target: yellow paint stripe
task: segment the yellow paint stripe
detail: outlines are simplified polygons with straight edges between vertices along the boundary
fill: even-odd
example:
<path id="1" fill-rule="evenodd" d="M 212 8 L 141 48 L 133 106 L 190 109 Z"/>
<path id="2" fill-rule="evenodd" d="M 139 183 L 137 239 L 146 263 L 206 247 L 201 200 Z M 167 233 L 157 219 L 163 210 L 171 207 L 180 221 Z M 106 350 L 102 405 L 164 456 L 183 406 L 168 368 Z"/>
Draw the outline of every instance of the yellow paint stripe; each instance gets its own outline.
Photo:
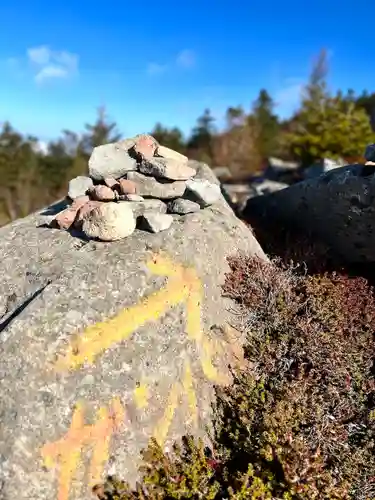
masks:
<path id="1" fill-rule="evenodd" d="M 134 398 L 137 408 L 142 409 L 146 407 L 147 407 L 148 403 L 149 394 L 149 390 L 146 384 L 145 383 L 141 383 L 138 387 L 135 388 L 134 393 Z"/>
<path id="2" fill-rule="evenodd" d="M 166 408 L 162 417 L 157 424 L 155 428 L 153 433 L 154 437 L 158 444 L 162 447 L 164 444 L 168 434 L 176 409 L 178 405 L 178 398 L 180 390 L 180 384 L 176 383 L 172 387 L 169 396 Z"/>
<path id="3" fill-rule="evenodd" d="M 129 338 L 135 330 L 150 321 L 154 321 L 163 316 L 168 308 L 177 305 L 185 299 L 187 292 L 178 281 L 171 281 L 165 288 L 144 299 L 141 303 L 123 311 L 111 320 L 99 323 L 87 328 L 75 344 L 75 349 L 69 347 L 68 352 L 56 361 L 56 368 L 61 370 L 68 369 L 76 369 L 85 363 L 92 364 L 97 355 L 116 344 Z"/>

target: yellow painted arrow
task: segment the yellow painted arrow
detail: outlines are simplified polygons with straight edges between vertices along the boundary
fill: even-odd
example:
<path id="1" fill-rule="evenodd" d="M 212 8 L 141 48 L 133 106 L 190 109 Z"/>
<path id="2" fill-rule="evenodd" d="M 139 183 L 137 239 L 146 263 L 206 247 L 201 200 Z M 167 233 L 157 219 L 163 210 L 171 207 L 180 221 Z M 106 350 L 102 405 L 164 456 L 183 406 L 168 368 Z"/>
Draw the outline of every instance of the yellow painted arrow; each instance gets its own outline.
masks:
<path id="1" fill-rule="evenodd" d="M 168 278 L 166 286 L 147 297 L 143 298 L 141 302 L 122 311 L 118 315 L 107 321 L 98 323 L 89 327 L 71 342 L 66 352 L 57 359 L 56 366 L 57 370 L 69 370 L 76 369 L 85 364 L 92 364 L 97 356 L 106 350 L 127 339 L 139 328 L 149 322 L 159 320 L 170 308 L 182 303 L 186 303 L 186 331 L 190 339 L 196 342 L 199 349 L 202 368 L 206 377 L 216 383 L 227 383 L 227 378 L 218 372 L 211 361 L 217 353 L 208 337 L 203 333 L 201 315 L 201 308 L 203 297 L 203 288 L 202 283 L 194 269 L 177 264 L 165 256 L 155 255 L 147 264 L 148 269 L 155 275 L 164 276 Z"/>

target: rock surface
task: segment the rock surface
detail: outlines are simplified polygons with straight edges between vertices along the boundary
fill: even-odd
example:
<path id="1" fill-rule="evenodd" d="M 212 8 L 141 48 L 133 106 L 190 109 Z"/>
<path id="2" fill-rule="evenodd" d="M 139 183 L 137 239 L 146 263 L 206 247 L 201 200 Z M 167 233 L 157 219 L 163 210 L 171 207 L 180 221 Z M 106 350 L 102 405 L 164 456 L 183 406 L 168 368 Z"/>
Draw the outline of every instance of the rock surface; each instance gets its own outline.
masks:
<path id="1" fill-rule="evenodd" d="M 245 206 L 242 216 L 250 220 L 255 218 L 287 227 L 297 226 L 300 230 L 312 232 L 315 237 L 325 242 L 339 255 L 351 263 L 370 263 L 375 262 L 375 233 L 374 229 L 375 211 L 375 174 L 374 167 L 370 165 L 354 164 L 331 171 L 317 178 L 298 183 L 281 191 L 260 197 L 250 199 Z"/>
<path id="2" fill-rule="evenodd" d="M 196 212 L 200 210 L 200 205 L 197 203 L 187 199 L 179 198 L 177 199 L 172 201 L 168 203 L 167 207 L 169 212 L 172 213 L 183 215 Z"/>
<path id="3" fill-rule="evenodd" d="M 184 181 L 167 182 L 163 183 L 156 180 L 155 178 L 146 176 L 138 172 L 129 172 L 126 179 L 130 180 L 136 184 L 136 193 L 145 197 L 151 197 L 163 199 L 171 199 L 180 197 L 185 193 L 186 185 Z"/>
<path id="4" fill-rule="evenodd" d="M 136 225 L 136 221 L 132 210 L 126 203 L 103 203 L 84 216 L 82 226 L 83 231 L 89 238 L 98 238 L 103 241 L 115 241 L 129 236 L 134 232 Z"/>
<path id="5" fill-rule="evenodd" d="M 93 182 L 90 177 L 82 176 L 78 176 L 69 181 L 68 196 L 73 200 L 79 197 L 85 196 L 88 190 L 93 186 Z"/>
<path id="6" fill-rule="evenodd" d="M 117 179 L 123 176 L 128 172 L 136 169 L 136 160 L 129 155 L 126 149 L 119 143 L 112 143 L 96 147 L 93 151 L 89 160 L 89 174 L 92 179 L 99 181 L 109 178 Z"/>
<path id="7" fill-rule="evenodd" d="M 369 161 L 375 162 L 375 144 L 371 144 L 366 147 L 365 153 L 364 155 L 366 160 Z"/>
<path id="8" fill-rule="evenodd" d="M 155 234 L 137 231 L 127 238 L 111 243 L 81 240 L 64 231 L 39 226 L 44 213 L 32 215 L 0 229 L 0 297 L 6 297 L 12 320 L 0 320 L 0 498 L 6 500 L 91 500 L 91 488 L 109 472 L 117 474 L 134 483 L 141 452 L 152 435 L 164 446 L 187 433 L 205 437 L 210 420 L 214 384 L 227 383 L 229 375 L 228 364 L 237 362 L 226 336 L 225 325 L 233 320 L 233 304 L 221 295 L 221 286 L 228 268 L 226 257 L 241 252 L 265 256 L 248 227 L 237 219 L 221 197 L 216 205 L 176 220 L 168 230 Z M 203 166 L 197 175 L 216 182 L 210 171 Z"/>

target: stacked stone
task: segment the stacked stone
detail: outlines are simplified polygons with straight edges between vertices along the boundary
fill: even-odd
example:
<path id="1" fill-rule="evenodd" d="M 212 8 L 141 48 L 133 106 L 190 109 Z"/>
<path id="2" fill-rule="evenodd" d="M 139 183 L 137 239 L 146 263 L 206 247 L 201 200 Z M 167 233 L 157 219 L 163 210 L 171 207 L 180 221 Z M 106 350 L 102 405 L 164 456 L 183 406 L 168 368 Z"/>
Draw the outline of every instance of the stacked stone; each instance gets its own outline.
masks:
<path id="1" fill-rule="evenodd" d="M 88 164 L 89 176 L 80 176 L 70 180 L 68 195 L 71 205 L 56 216 L 53 225 L 66 230 L 74 228 L 84 232 L 88 237 L 108 241 L 118 240 L 131 235 L 137 227 L 154 233 L 169 229 L 176 216 L 196 212 L 216 202 L 220 196 L 220 187 L 203 179 L 195 179 L 196 171 L 190 166 L 186 156 L 161 145 L 150 135 L 141 134 L 136 137 L 94 148 Z"/>

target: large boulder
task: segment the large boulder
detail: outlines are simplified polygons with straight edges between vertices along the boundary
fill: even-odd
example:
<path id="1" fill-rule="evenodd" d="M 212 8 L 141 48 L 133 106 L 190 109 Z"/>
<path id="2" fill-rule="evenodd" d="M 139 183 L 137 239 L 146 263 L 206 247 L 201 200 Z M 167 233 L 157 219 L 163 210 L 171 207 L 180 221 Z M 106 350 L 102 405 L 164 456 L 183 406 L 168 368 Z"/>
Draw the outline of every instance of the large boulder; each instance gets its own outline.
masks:
<path id="1" fill-rule="evenodd" d="M 316 178 L 297 183 L 281 191 L 264 196 L 253 198 L 248 201 L 241 215 L 246 219 L 250 220 L 258 219 L 258 223 L 264 220 L 267 224 L 274 223 L 288 228 L 296 227 L 300 230 L 308 232 L 327 244 L 338 255 L 350 263 L 370 263 L 375 262 L 375 167 L 371 165 L 354 164 L 332 170 Z"/>
<path id="2" fill-rule="evenodd" d="M 92 498 L 90 489 L 109 473 L 117 473 L 134 484 L 141 451 L 152 436 L 164 447 L 187 432 L 204 437 L 210 421 L 214 384 L 226 384 L 231 380 L 228 365 L 238 361 L 238 344 L 241 340 L 229 326 L 233 313 L 229 299 L 222 297 L 221 286 L 228 268 L 226 257 L 241 252 L 266 258 L 250 230 L 239 220 L 221 197 L 215 204 L 198 212 L 182 216 L 174 215 L 174 222 L 167 231 L 151 234 L 138 230 L 123 240 L 107 243 L 83 239 L 80 234 L 50 228 L 44 223 L 63 207 L 54 206 L 0 229 L 0 294 L 1 300 L 0 337 L 0 499 L 5 500 L 83 500 Z M 198 170 L 197 177 L 218 183 L 206 165 L 189 163 Z"/>

